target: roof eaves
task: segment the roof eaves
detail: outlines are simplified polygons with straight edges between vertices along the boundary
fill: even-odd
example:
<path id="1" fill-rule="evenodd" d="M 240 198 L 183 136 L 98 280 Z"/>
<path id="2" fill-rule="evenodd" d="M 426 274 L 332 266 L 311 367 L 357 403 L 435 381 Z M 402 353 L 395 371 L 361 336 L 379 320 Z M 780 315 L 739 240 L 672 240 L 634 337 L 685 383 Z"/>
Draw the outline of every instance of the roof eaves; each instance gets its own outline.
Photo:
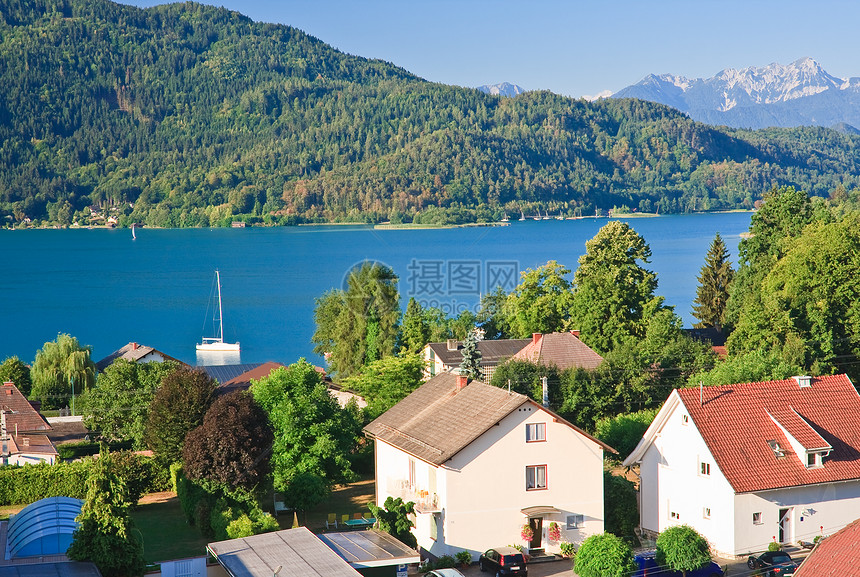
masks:
<path id="1" fill-rule="evenodd" d="M 623 461 L 622 465 L 627 467 L 640 462 L 644 454 L 653 442 L 657 435 L 663 428 L 671 415 L 679 405 L 683 406 L 683 402 L 676 388 L 664 403 L 656 416 L 635 448 L 627 458 Z"/>

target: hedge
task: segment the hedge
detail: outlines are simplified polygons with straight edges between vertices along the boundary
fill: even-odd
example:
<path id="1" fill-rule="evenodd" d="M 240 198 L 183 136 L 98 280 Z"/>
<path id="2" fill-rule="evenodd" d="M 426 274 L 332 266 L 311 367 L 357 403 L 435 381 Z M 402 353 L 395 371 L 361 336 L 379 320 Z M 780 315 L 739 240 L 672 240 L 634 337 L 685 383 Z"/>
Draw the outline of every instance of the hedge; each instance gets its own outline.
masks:
<path id="1" fill-rule="evenodd" d="M 78 441 L 76 442 L 63 443 L 57 446 L 57 451 L 61 459 L 66 460 L 71 460 L 98 454 L 100 450 L 100 443 L 96 441 Z M 111 443 L 107 446 L 111 452 L 115 451 L 128 450 L 132 449 L 133 441 L 121 441 L 119 442 Z"/>

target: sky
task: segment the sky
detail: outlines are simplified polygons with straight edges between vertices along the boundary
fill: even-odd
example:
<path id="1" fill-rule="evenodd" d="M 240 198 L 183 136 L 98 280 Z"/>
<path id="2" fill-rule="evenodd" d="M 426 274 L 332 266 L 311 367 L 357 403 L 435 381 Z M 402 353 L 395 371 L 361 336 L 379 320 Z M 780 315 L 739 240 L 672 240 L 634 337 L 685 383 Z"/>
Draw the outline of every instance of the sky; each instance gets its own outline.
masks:
<path id="1" fill-rule="evenodd" d="M 202 0 L 246 15 L 254 20 L 295 26 L 346 53 L 389 61 L 429 81 L 469 87 L 509 82 L 530 90 L 548 90 L 571 97 L 594 96 L 606 91 L 614 92 L 635 83 L 647 75 L 668 73 L 693 78 L 708 78 L 727 68 L 761 67 L 776 62 L 784 65 L 806 56 L 815 59 L 828 73 L 841 78 L 860 76 L 860 34 L 855 33 L 860 17 L 860 1 L 846 0 L 480 0 Z M 122 3 L 145 7 L 166 2 L 149 0 L 126 0 Z"/>

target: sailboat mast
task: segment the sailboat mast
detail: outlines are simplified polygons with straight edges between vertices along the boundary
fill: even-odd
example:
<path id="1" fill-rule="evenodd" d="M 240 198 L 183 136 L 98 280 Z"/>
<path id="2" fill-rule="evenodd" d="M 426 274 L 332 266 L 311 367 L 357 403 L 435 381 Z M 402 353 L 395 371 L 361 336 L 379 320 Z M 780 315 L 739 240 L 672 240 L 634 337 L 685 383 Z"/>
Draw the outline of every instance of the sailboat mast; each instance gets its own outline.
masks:
<path id="1" fill-rule="evenodd" d="M 216 273 L 218 290 L 219 312 L 219 341 L 223 343 L 223 316 L 221 296 L 220 273 L 216 268 Z"/>

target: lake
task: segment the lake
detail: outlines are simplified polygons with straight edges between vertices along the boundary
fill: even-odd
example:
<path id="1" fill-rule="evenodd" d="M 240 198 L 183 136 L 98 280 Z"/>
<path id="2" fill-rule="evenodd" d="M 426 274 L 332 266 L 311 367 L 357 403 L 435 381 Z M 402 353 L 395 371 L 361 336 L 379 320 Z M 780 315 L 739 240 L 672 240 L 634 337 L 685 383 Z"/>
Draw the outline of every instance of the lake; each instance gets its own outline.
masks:
<path id="1" fill-rule="evenodd" d="M 518 272 L 554 260 L 574 270 L 586 244 L 608 220 L 590 218 L 578 220 L 514 221 L 509 226 L 414 230 L 377 230 L 361 226 L 322 226 L 232 229 L 137 229 L 135 240 L 128 229 L 0 230 L 0 252 L 3 256 L 4 272 L 0 287 L 3 327 L 0 337 L 0 360 L 15 354 L 29 364 L 39 348 L 62 332 L 76 336 L 82 344 L 92 345 L 95 361 L 132 341 L 150 346 L 186 362 L 197 364 L 195 345 L 204 336 L 212 336 L 211 298 L 215 268 L 221 271 L 225 341 L 242 343 L 241 363 L 276 361 L 290 364 L 302 356 L 319 365 L 324 361 L 312 352 L 314 299 L 332 288 L 343 286 L 346 273 L 360 261 L 375 260 L 391 266 L 400 277 L 400 291 L 404 305 L 409 296 L 454 312 L 477 305 L 480 296 L 497 284 L 510 288 L 517 282 Z M 693 321 L 690 312 L 704 258 L 716 231 L 722 235 L 736 265 L 739 236 L 749 228 L 751 213 L 722 213 L 633 218 L 626 221 L 649 243 L 653 254 L 649 268 L 658 273 L 658 291 L 690 327 Z"/>

